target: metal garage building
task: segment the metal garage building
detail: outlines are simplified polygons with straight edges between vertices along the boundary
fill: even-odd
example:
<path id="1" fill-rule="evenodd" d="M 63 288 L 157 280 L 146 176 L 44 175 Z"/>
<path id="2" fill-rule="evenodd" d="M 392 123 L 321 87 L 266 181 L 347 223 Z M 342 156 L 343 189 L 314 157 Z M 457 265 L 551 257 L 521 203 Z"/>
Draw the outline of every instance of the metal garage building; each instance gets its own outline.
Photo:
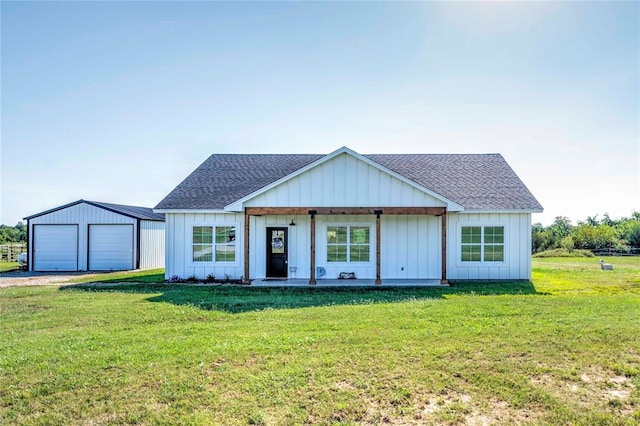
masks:
<path id="1" fill-rule="evenodd" d="M 99 271 L 145 269 L 164 267 L 165 226 L 163 214 L 155 213 L 149 208 L 82 200 L 78 201 L 27 217 L 29 270 L 34 271 Z"/>

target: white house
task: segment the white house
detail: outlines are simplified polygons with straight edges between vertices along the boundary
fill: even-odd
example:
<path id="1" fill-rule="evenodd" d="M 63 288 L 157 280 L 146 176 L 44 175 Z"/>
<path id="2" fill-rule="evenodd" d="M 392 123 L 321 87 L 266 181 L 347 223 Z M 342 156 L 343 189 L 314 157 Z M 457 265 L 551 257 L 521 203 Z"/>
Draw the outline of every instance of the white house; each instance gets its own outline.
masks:
<path id="1" fill-rule="evenodd" d="M 26 217 L 28 234 L 28 262 L 30 271 L 103 271 L 159 268 L 164 266 L 164 215 L 154 212 L 149 208 L 82 200 L 74 202 Z"/>
<path id="2" fill-rule="evenodd" d="M 158 204 L 153 210 L 166 216 L 166 276 L 205 278 L 209 274 L 251 281 L 267 279 L 303 279 L 314 285 L 319 279 L 336 279 L 343 273 L 354 273 L 355 277 L 381 284 L 404 280 L 437 280 L 442 283 L 452 280 L 529 280 L 531 276 L 531 213 L 542 211 L 542 207 L 500 154 L 455 154 L 439 155 L 421 154 L 363 155 L 344 147 L 327 155 L 212 155 Z"/>

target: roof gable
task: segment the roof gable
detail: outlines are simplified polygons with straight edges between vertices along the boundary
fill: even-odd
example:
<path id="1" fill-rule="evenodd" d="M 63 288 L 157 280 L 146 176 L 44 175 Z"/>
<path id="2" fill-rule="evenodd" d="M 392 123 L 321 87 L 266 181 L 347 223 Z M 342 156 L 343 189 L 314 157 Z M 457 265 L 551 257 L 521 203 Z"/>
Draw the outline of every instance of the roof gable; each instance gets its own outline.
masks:
<path id="1" fill-rule="evenodd" d="M 437 199 L 445 204 L 451 210 L 462 210 L 462 207 L 440 195 L 434 193 L 426 188 L 419 185 L 415 182 L 365 157 L 346 147 L 343 147 L 323 157 L 322 157 L 311 163 L 254 192 L 226 206 L 224 210 L 237 211 L 242 211 L 243 203 L 296 178 L 304 173 L 306 173 L 332 161 L 342 155 L 346 155 L 356 159 L 357 161 L 361 161 L 385 174 L 389 175 L 398 180 L 428 195 Z M 342 203 L 336 204 L 341 205 Z"/>

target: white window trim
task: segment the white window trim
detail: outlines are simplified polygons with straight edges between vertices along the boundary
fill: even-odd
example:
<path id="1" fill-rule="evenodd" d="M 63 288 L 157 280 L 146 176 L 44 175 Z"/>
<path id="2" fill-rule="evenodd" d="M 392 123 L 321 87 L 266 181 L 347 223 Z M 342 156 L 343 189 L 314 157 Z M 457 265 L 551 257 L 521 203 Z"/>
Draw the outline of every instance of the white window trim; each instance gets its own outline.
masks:
<path id="1" fill-rule="evenodd" d="M 503 222 L 466 222 L 464 223 L 458 223 L 457 232 L 456 255 L 457 265 L 462 267 L 467 266 L 482 266 L 486 267 L 495 266 L 503 266 L 508 264 L 508 240 L 508 225 Z M 504 231 L 503 254 L 503 261 L 484 261 L 484 227 L 503 227 Z M 462 227 L 481 227 L 481 261 L 462 261 Z"/>
<path id="2" fill-rule="evenodd" d="M 240 266 L 240 245 L 239 243 L 241 235 L 239 234 L 240 226 L 240 222 L 229 222 L 217 223 L 205 222 L 203 223 L 191 223 L 189 229 L 188 246 L 186 251 L 187 259 L 188 259 L 187 264 L 191 266 L 214 266 L 218 265 L 223 266 Z M 236 228 L 235 261 L 215 261 L 215 227 L 235 227 Z M 213 248 L 212 261 L 193 261 L 193 227 L 213 227 L 214 238 L 212 244 Z"/>
<path id="3" fill-rule="evenodd" d="M 338 223 L 326 223 L 323 227 L 323 258 L 327 266 L 370 266 L 375 264 L 375 248 L 376 244 L 375 239 L 375 232 L 372 230 L 374 225 L 369 222 L 359 222 L 353 223 L 351 222 L 347 223 L 342 222 Z M 346 227 L 349 229 L 352 227 L 365 227 L 369 228 L 369 261 L 365 262 L 355 261 L 349 261 L 350 247 L 350 239 L 347 240 L 347 261 L 343 262 L 330 262 L 327 257 L 328 245 L 329 245 L 327 236 L 328 228 L 331 227 Z"/>

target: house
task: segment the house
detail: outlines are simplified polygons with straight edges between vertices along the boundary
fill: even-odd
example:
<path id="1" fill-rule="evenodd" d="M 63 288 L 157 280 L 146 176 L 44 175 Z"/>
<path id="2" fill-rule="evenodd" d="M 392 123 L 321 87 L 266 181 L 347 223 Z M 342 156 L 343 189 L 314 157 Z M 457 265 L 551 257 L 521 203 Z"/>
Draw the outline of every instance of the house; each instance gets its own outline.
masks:
<path id="1" fill-rule="evenodd" d="M 28 263 L 30 271 L 104 271 L 158 268 L 164 266 L 164 214 L 155 213 L 149 208 L 82 200 L 74 202 L 26 217 L 28 237 Z"/>
<path id="2" fill-rule="evenodd" d="M 401 280 L 435 280 L 444 284 L 449 280 L 529 280 L 531 276 L 531 213 L 542 211 L 542 207 L 500 154 L 461 155 L 399 154 L 363 155 L 344 147 L 326 155 L 212 155 L 159 203 L 153 210 L 166 216 L 166 276 L 203 278 L 207 276 L 242 278 L 247 284 L 253 280 L 294 278 L 314 284 L 320 279 L 335 279 L 346 273 L 380 284 Z"/>

